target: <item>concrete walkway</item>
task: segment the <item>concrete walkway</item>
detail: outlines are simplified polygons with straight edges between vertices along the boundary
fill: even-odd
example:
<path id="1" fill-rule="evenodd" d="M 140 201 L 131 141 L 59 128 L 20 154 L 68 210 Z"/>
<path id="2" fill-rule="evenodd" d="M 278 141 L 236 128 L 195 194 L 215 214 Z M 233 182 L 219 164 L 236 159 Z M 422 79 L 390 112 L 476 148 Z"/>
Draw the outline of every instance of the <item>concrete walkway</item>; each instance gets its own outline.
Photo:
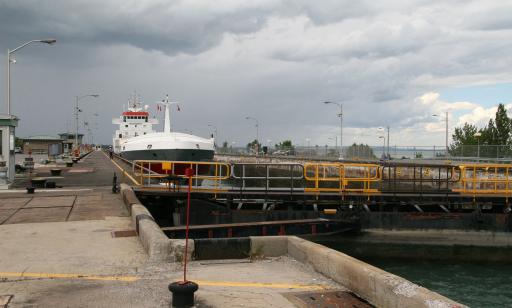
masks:
<path id="1" fill-rule="evenodd" d="M 182 279 L 181 263 L 148 263 L 147 256 L 137 236 L 113 237 L 112 231 L 132 231 L 130 219 L 119 194 L 111 194 L 111 183 L 113 172 L 120 172 L 102 152 L 94 152 L 73 167 L 66 169 L 62 177 L 55 179 L 62 189 L 36 189 L 35 195 L 27 195 L 23 190 L 0 193 L 0 307 L 169 307 L 171 295 L 167 289 L 168 283 Z M 196 294 L 198 307 L 294 307 L 282 294 L 297 291 L 315 291 L 326 289 L 342 289 L 342 287 L 287 256 L 250 262 L 246 260 L 220 263 L 210 262 L 194 262 L 190 264 L 188 278 L 199 282 L 201 288 Z M 36 170 L 40 176 L 49 175 L 49 169 Z"/>

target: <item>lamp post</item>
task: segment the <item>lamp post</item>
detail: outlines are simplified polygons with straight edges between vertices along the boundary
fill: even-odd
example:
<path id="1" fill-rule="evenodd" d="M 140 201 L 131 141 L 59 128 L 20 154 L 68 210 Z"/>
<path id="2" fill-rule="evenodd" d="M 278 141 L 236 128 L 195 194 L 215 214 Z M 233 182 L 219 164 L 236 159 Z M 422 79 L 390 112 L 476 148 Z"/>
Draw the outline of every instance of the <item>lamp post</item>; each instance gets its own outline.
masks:
<path id="1" fill-rule="evenodd" d="M 481 135 L 481 134 L 482 133 L 478 132 L 474 134 L 474 137 L 478 138 L 477 139 L 477 157 L 479 160 L 480 154 L 479 139 L 480 139 Z"/>
<path id="2" fill-rule="evenodd" d="M 338 115 L 340 118 L 340 155 L 339 159 L 343 159 L 343 106 L 341 103 L 335 102 L 325 101 L 324 104 L 333 104 L 338 105 L 340 109 L 340 113 Z"/>
<path id="3" fill-rule="evenodd" d="M 10 100 L 10 67 L 11 63 L 15 63 L 15 59 L 11 59 L 11 54 L 12 54 L 26 46 L 32 43 L 39 42 L 39 43 L 43 43 L 51 45 L 55 43 L 56 43 L 56 39 L 46 39 L 42 40 L 32 40 L 25 43 L 19 46 L 12 50 L 7 49 L 7 113 L 10 117 L 11 113 Z"/>
<path id="4" fill-rule="evenodd" d="M 87 95 L 80 96 L 76 96 L 75 116 L 76 125 L 75 138 L 75 150 L 77 150 L 79 155 L 78 137 L 79 127 L 79 112 L 81 112 L 81 110 L 79 108 L 79 101 L 84 98 L 88 97 L 92 97 L 96 98 L 100 96 L 97 94 L 85 94 Z"/>
<path id="5" fill-rule="evenodd" d="M 260 154 L 259 153 L 259 123 L 258 119 L 257 119 L 253 117 L 247 116 L 246 119 L 249 120 L 253 120 L 255 121 L 256 133 L 256 146 L 255 144 L 256 150 L 256 155 Z"/>
<path id="6" fill-rule="evenodd" d="M 448 147 L 448 122 L 449 118 L 448 111 L 446 111 L 445 116 L 445 146 L 446 156 L 449 156 Z M 434 114 L 431 116 L 436 117 L 442 117 L 438 114 Z"/>
<path id="7" fill-rule="evenodd" d="M 379 136 L 379 139 L 381 139 L 382 137 L 383 141 L 383 152 L 382 157 L 385 158 L 386 156 L 386 137 L 384 136 Z"/>
<path id="8" fill-rule="evenodd" d="M 335 150 L 338 146 L 337 139 L 338 139 L 336 135 L 334 138 L 330 137 L 328 137 L 328 140 L 331 140 L 335 142 Z"/>

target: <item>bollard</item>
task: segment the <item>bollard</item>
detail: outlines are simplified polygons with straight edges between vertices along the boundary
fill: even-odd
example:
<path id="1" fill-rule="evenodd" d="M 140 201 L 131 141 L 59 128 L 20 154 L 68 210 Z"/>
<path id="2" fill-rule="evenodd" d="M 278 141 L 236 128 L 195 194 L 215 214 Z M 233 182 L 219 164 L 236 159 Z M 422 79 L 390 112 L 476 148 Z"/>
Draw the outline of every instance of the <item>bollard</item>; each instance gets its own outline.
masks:
<path id="1" fill-rule="evenodd" d="M 115 172 L 114 173 L 112 187 L 112 193 L 114 193 L 114 194 L 119 192 L 119 188 L 117 184 L 117 176 Z"/>
<path id="2" fill-rule="evenodd" d="M 191 281 L 187 281 L 183 282 L 174 282 L 169 284 L 168 288 L 172 293 L 172 307 L 190 307 L 194 306 L 194 294 L 198 289 L 198 285 Z"/>
<path id="3" fill-rule="evenodd" d="M 172 293 L 172 307 L 190 307 L 194 306 L 194 293 L 199 289 L 197 284 L 186 279 L 188 250 L 189 225 L 190 203 L 191 196 L 192 178 L 194 174 L 194 170 L 192 168 L 188 168 L 185 170 L 185 174 L 188 179 L 188 193 L 187 200 L 186 223 L 186 231 L 184 257 L 184 274 L 183 281 L 174 282 L 169 284 L 168 288 Z"/>

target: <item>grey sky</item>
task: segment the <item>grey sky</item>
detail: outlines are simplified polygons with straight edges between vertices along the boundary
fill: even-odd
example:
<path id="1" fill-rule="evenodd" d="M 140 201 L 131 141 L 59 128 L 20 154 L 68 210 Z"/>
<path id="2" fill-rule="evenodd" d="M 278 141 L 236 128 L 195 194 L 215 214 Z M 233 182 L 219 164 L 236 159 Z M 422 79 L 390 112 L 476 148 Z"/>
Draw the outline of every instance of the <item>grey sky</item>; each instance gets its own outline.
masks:
<path id="1" fill-rule="evenodd" d="M 182 111 L 173 115 L 174 127 L 179 130 L 187 129 L 206 137 L 210 132 L 209 124 L 217 125 L 219 139 L 245 144 L 255 136 L 255 127 L 244 117 L 251 116 L 260 119 L 261 141 L 291 139 L 296 143 L 326 144 L 339 131 L 336 107 L 320 104 L 326 100 L 344 102 L 345 144 L 356 142 L 380 144 L 376 127 L 390 125 L 392 133 L 391 144 L 428 145 L 444 143 L 444 124 L 430 114 L 450 110 L 453 126 L 467 120 L 481 125 L 493 111 L 492 106 L 483 102 L 446 102 L 438 95 L 443 89 L 486 84 L 511 83 L 512 48 L 510 42 L 512 31 L 512 6 L 504 1 L 389 1 L 376 4 L 372 1 L 54 1 L 0 1 L 0 51 L 4 60 L 6 51 L 32 39 L 54 37 L 59 41 L 53 46 L 34 44 L 16 53 L 17 64 L 12 65 L 12 109 L 21 119 L 17 135 L 54 134 L 75 128 L 72 115 L 75 96 L 99 92 L 101 98 L 82 100 L 84 115 L 95 129 L 95 140 L 109 144 L 114 129 L 110 119 L 119 114 L 128 97 L 136 90 L 156 114 L 155 102 L 168 93 L 172 99 L 182 102 Z M 2 107 L 5 111 L 5 73 L 0 75 Z M 508 103 L 512 100 L 504 95 L 501 102 Z M 5 59 L 0 67 L 5 71 Z"/>

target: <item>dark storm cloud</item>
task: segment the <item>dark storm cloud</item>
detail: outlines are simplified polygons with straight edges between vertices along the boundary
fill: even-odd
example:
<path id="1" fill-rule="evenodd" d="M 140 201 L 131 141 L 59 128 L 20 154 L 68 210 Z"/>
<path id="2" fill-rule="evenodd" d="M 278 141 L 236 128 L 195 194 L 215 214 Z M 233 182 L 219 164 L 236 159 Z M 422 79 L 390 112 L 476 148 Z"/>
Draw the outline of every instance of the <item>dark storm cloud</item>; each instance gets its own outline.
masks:
<path id="1" fill-rule="evenodd" d="M 243 33 L 256 31 L 265 23 L 266 9 L 248 5 L 239 5 L 232 9 L 211 3 L 202 7 L 186 1 L 30 1 L 0 1 L 0 36 L 12 41 L 21 37 L 38 37 L 55 36 L 64 42 L 76 44 L 130 44 L 143 49 L 157 50 L 170 54 L 181 52 L 194 54 L 201 52 L 219 43 L 224 33 Z"/>
<path id="2" fill-rule="evenodd" d="M 0 52 L 34 38 L 57 37 L 58 43 L 50 48 L 40 46 L 25 49 L 15 56 L 18 62 L 13 68 L 13 108 L 23 118 L 18 132 L 29 134 L 43 130 L 47 133 L 63 130 L 67 122 L 71 123 L 72 105 L 75 96 L 95 92 L 102 94 L 97 105 L 87 101 L 83 110 L 101 112 L 98 134 L 103 142 L 108 142 L 113 129 L 109 118 L 118 114 L 127 97 L 136 89 L 150 105 L 167 93 L 184 103 L 183 111 L 173 117 L 177 128 L 186 128 L 203 135 L 209 131 L 207 124 L 216 124 L 222 139 L 245 140 L 253 137 L 253 125 L 244 119 L 247 115 L 260 119 L 262 139 L 297 138 L 324 138 L 338 132 L 336 108 L 321 103 L 326 100 L 343 102 L 347 131 L 387 125 L 413 130 L 432 121 L 431 114 L 447 106 L 436 96 L 425 103 L 415 98 L 443 87 L 511 81 L 509 68 L 512 64 L 512 48 L 509 43 L 511 7 L 503 3 L 488 1 L 341 1 L 337 0 L 315 1 L 301 0 L 219 1 L 12 1 L 0 0 Z M 58 116 L 66 121 L 48 121 L 42 129 L 36 125 L 39 115 L 31 106 L 39 101 L 50 110 L 40 110 L 45 116 Z M 4 84 L 5 74 L 0 74 L 0 84 Z"/>

